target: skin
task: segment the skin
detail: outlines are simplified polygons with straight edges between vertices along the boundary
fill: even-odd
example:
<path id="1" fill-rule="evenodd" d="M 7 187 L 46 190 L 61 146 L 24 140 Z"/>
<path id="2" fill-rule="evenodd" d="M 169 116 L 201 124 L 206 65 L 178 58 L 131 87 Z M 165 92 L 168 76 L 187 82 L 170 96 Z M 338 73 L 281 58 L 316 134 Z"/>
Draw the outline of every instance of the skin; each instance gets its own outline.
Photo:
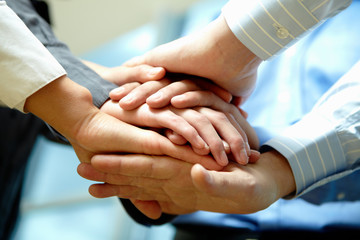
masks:
<path id="1" fill-rule="evenodd" d="M 207 184 L 204 180 L 208 179 L 206 171 L 202 165 L 184 164 L 180 163 L 177 159 L 173 159 L 165 156 L 160 157 L 154 156 L 132 155 L 125 155 L 117 157 L 110 155 L 97 155 L 92 160 L 91 165 L 80 165 L 78 171 L 82 177 L 97 181 L 103 181 L 108 183 L 101 185 L 95 185 L 90 188 L 90 192 L 93 196 L 100 197 L 105 197 L 116 196 L 133 199 L 132 201 L 138 209 L 151 218 L 156 218 L 160 216 L 161 212 L 165 212 L 175 214 L 182 214 L 197 210 L 226 211 L 222 206 L 217 209 L 211 209 L 215 197 L 207 196 L 208 192 L 200 193 L 202 194 L 194 193 L 195 189 L 187 192 L 188 189 Z M 228 113 L 235 117 L 235 122 L 241 125 L 241 129 L 245 128 L 249 128 L 246 133 L 251 142 L 255 142 L 256 147 L 258 147 L 257 137 L 252 128 L 248 124 L 238 108 L 213 94 L 209 94 L 209 91 L 196 91 L 198 90 L 184 93 L 173 97 L 171 103 L 175 97 L 174 103 L 188 107 L 195 107 L 201 105 L 206 105 Z M 220 171 L 224 173 L 229 172 L 233 172 L 232 176 L 236 175 L 240 172 L 238 164 L 232 162 Z M 243 179 L 239 178 L 239 183 L 250 180 L 250 185 L 243 186 L 244 189 L 249 188 L 253 188 L 252 183 L 252 176 L 248 173 L 243 176 Z M 138 186 L 128 186 L 129 182 L 131 177 L 147 184 L 141 186 L 143 189 L 138 188 Z M 230 198 L 236 196 L 228 196 L 228 199 L 221 202 L 229 204 L 227 211 L 236 210 L 229 207 L 239 200 L 238 197 L 233 200 Z M 251 162 L 255 162 L 259 157 L 259 153 L 252 151 L 250 156 Z M 189 196 L 190 198 L 181 199 L 181 204 L 171 202 L 172 200 L 177 201 L 176 196 Z M 190 201 L 202 202 L 206 205 L 194 208 L 195 203 Z M 147 172 L 155 170 L 150 177 L 141 175 L 141 173 Z M 167 187 L 159 187 L 156 181 L 163 182 Z M 234 192 L 238 185 L 232 184 L 233 190 L 229 186 L 229 191 Z M 162 193 L 157 190 L 154 190 L 156 186 L 165 191 Z M 199 196 L 198 200 L 193 199 L 194 194 Z M 122 159 L 128 159 L 133 158 L 125 163 Z M 114 102 L 114 107 L 119 108 L 118 104 Z M 145 192 L 142 196 L 138 191 L 144 191 Z M 216 196 L 217 201 L 220 201 L 220 196 Z M 168 178 L 162 175 L 170 174 Z M 270 183 L 270 181 L 264 181 L 261 183 Z M 134 165 L 128 165 L 131 161 Z M 152 177 L 157 180 L 153 182 Z M 151 191 L 152 195 L 146 191 Z M 121 172 L 113 172 L 117 170 Z M 169 192 L 169 196 L 165 195 Z"/>
<path id="2" fill-rule="evenodd" d="M 237 214 L 243 214 L 252 213 L 266 208 L 278 199 L 292 193 L 295 189 L 295 184 L 291 169 L 286 159 L 274 150 L 262 154 L 256 163 L 243 166 L 232 162 L 220 171 L 207 170 L 199 164 L 192 164 L 165 156 L 125 155 L 120 156 L 112 155 L 97 155 L 92 158 L 91 164 L 79 164 L 78 173 L 83 177 L 94 181 L 105 182 L 104 184 L 94 184 L 89 189 L 90 194 L 99 198 L 114 196 L 138 200 L 133 203 L 148 216 L 154 218 L 159 217 L 161 212 L 173 214 L 184 214 L 199 210 Z"/>
<path id="3" fill-rule="evenodd" d="M 117 119 L 101 111 L 93 105 L 90 92 L 67 77 L 64 76 L 53 81 L 30 96 L 26 101 L 25 106 L 25 110 L 34 114 L 49 124 L 70 141 L 78 157 L 81 162 L 90 162 L 91 157 L 95 154 L 104 153 L 117 153 L 126 152 L 173 156 L 178 159 L 189 160 L 193 162 L 201 162 L 211 169 L 213 168 L 217 169 L 221 168 L 214 160 L 205 155 L 205 161 L 188 146 L 183 146 L 175 145 L 165 137 L 153 131 L 138 128 Z"/>
<path id="4" fill-rule="evenodd" d="M 134 58 L 126 63 L 127 66 L 137 66 L 143 64 L 147 64 L 158 67 L 164 67 L 167 72 L 171 72 L 182 73 L 202 77 L 210 80 L 219 86 L 230 92 L 234 96 L 241 97 L 240 104 L 247 99 L 254 89 L 255 85 L 258 67 L 262 61 L 242 44 L 231 31 L 222 15 L 206 27 L 202 30 L 191 35 L 176 40 L 158 47 L 141 56 Z"/>
<path id="5" fill-rule="evenodd" d="M 137 101 L 137 106 L 124 108 L 116 106 L 113 101 L 107 101 L 101 108 L 101 110 L 123 121 L 133 125 L 156 128 L 167 128 L 173 130 L 173 132 L 165 131 L 165 133 L 175 144 L 184 144 L 189 141 L 193 149 L 196 153 L 203 155 L 209 154 L 210 150 L 219 165 L 224 166 L 228 163 L 227 153 L 231 146 L 235 151 L 235 160 L 242 164 L 248 163 L 250 152 L 250 148 L 248 143 L 246 134 L 231 116 L 218 112 L 205 109 L 188 109 L 180 110 L 173 107 L 169 107 L 160 110 L 150 109 L 146 104 L 135 110 L 140 104 L 144 103 L 146 96 L 160 89 L 166 94 L 169 102 L 172 96 L 189 91 L 198 90 L 204 88 L 213 91 L 224 100 L 222 104 L 232 106 L 224 101 L 230 102 L 232 96 L 225 90 L 207 81 L 201 79 L 195 83 L 188 79 L 179 81 L 171 84 L 170 80 L 166 78 L 162 78 L 165 74 L 164 69 L 159 67 L 155 68 L 145 65 L 139 65 L 135 67 L 129 67 L 123 66 L 112 68 L 108 68 L 100 65 L 85 61 L 85 63 L 104 78 L 117 84 L 123 84 L 121 87 L 114 90 L 110 93 L 111 100 L 121 100 L 125 93 L 131 93 L 138 98 L 141 102 Z M 234 107 L 236 113 L 235 118 L 240 119 L 246 130 L 253 130 Z M 252 142 L 252 146 L 257 148 L 256 142 Z M 183 76 L 173 76 L 179 79 L 183 79 Z M 219 129 L 223 130 L 219 135 L 217 131 Z M 217 126 L 220 122 L 222 126 Z M 184 139 L 178 136 L 186 137 Z"/>
<path id="6" fill-rule="evenodd" d="M 209 91 L 202 91 L 200 86 L 188 80 L 179 81 L 172 83 L 167 79 L 157 81 L 150 81 L 139 86 L 123 87 L 120 94 L 116 88 L 110 95 L 113 101 L 104 105 L 101 109 L 108 113 L 126 122 L 136 125 L 144 126 L 143 121 L 154 122 L 147 127 L 165 127 L 173 130 L 177 138 L 181 135 L 185 141 L 180 140 L 175 143 L 182 144 L 190 141 L 194 149 L 193 139 L 196 139 L 186 132 L 187 128 L 173 118 L 175 116 L 182 117 L 187 123 L 191 124 L 205 141 L 218 164 L 224 166 L 228 163 L 227 159 L 224 155 L 230 147 L 236 162 L 243 164 L 248 163 L 250 154 L 250 146 L 254 149 L 258 149 L 258 141 L 255 133 L 239 109 L 218 96 Z M 173 106 L 166 106 L 162 108 L 154 109 L 150 108 L 147 103 L 133 110 L 125 110 L 114 101 L 120 101 L 124 92 L 135 92 L 140 94 L 149 95 L 143 92 L 153 92 L 159 89 L 166 94 L 169 102 L 171 101 Z M 195 148 L 194 151 L 200 154 L 208 154 L 208 152 L 200 151 Z M 167 135 L 174 142 L 175 135 Z M 214 85 L 207 83 L 207 86 L 213 85 L 209 88 L 215 89 Z M 167 120 L 169 124 L 161 123 Z M 249 143 L 247 135 L 251 136 Z M 145 90 L 147 91 L 138 91 L 138 89 Z M 149 117 L 153 121 L 148 121 Z M 147 88 L 143 88 L 144 84 Z M 141 97 L 145 102 L 145 98 Z M 207 108 L 201 107 L 206 106 Z M 174 120 L 168 121 L 170 119 Z"/>

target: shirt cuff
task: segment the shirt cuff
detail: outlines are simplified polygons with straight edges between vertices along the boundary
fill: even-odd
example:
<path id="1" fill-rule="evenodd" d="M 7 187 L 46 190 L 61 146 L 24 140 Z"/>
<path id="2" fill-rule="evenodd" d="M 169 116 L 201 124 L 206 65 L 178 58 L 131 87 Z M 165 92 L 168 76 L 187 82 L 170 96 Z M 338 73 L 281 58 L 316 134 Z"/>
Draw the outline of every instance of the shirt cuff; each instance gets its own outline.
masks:
<path id="1" fill-rule="evenodd" d="M 300 121 L 286 130 L 283 134 L 268 141 L 263 148 L 272 147 L 284 156 L 288 161 L 293 172 L 296 184 L 296 192 L 291 196 L 287 196 L 288 198 L 297 197 L 327 182 L 336 178 L 337 173 L 345 174 L 344 171 L 346 168 L 346 158 L 340 141 L 336 132 L 336 127 L 331 123 L 319 115 L 313 114 L 309 114 Z M 311 131 L 303 131 L 308 128 Z"/>
<path id="2" fill-rule="evenodd" d="M 11 108 L 15 108 L 23 112 L 24 104 L 27 98 L 38 90 L 54 80 L 67 74 L 64 69 L 34 35 L 30 31 L 12 10 L 7 6 L 5 2 L 0 1 L 0 23 L 1 33 L 0 37 L 1 41 L 0 54 L 0 70 L 1 74 L 0 83 L 0 101 L 4 104 Z"/>
<path id="3" fill-rule="evenodd" d="M 293 43 L 305 32 L 320 22 L 304 4 L 300 1 L 271 1 L 267 0 L 259 1 L 247 1 L 231 0 L 223 7 L 222 12 L 231 30 L 236 36 L 246 47 L 263 60 L 266 60 L 286 49 Z"/>

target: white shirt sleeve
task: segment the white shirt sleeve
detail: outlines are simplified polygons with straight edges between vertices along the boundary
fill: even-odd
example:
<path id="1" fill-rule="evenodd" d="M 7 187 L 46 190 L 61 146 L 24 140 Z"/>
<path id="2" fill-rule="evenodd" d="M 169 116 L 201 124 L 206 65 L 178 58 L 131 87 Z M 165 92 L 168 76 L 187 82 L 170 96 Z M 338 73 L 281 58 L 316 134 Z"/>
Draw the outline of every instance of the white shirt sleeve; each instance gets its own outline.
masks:
<path id="1" fill-rule="evenodd" d="M 22 111 L 27 98 L 38 90 L 54 80 L 66 74 L 65 70 L 62 67 L 41 43 L 30 31 L 15 13 L 7 6 L 5 1 L 0 1 L 0 89 L 0 105 L 5 105 L 11 108 L 15 108 Z"/>
<path id="2" fill-rule="evenodd" d="M 299 196 L 319 186 L 342 177 L 360 169 L 360 71 L 360 61 L 335 84 L 320 100 L 310 113 L 297 123 L 286 130 L 283 134 L 268 141 L 265 145 L 270 146 L 278 151 L 288 159 L 294 175 L 297 189 L 295 195 Z"/>
<path id="3" fill-rule="evenodd" d="M 231 0 L 223 7 L 222 12 L 231 30 L 244 45 L 261 59 L 266 60 L 282 51 L 291 45 L 307 31 L 345 8 L 351 4 L 351 0 L 265 0 L 252 0 L 248 1 L 236 0 Z"/>

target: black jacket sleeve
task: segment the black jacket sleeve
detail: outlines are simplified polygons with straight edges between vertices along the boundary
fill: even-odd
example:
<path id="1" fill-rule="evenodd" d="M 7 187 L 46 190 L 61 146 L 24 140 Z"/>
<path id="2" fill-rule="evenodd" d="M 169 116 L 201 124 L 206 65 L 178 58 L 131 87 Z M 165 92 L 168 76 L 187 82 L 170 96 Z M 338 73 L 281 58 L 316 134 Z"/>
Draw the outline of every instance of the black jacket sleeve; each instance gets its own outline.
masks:
<path id="1" fill-rule="evenodd" d="M 108 98 L 109 91 L 116 87 L 116 85 L 105 80 L 81 62 L 81 60 L 74 56 L 66 45 L 57 39 L 52 30 L 48 22 L 38 14 L 30 0 L 13 0 L 11 1 L 7 1 L 7 5 L 17 14 L 31 31 L 44 45 L 53 55 L 64 68 L 67 72 L 69 78 L 75 82 L 87 88 L 91 92 L 95 106 L 100 107 Z"/>
<path id="2" fill-rule="evenodd" d="M 123 205 L 123 206 L 128 214 L 132 219 L 138 223 L 146 226 L 157 225 L 161 225 L 172 221 L 177 215 L 172 215 L 163 213 L 160 218 L 156 219 L 156 220 L 149 218 L 143 214 L 134 206 L 130 200 L 126 199 L 120 199 L 119 197 L 119 199 Z"/>
<path id="3" fill-rule="evenodd" d="M 31 31 L 44 45 L 64 68 L 67 72 L 68 77 L 79 84 L 87 88 L 91 93 L 93 97 L 94 106 L 100 107 L 108 98 L 109 91 L 116 87 L 116 85 L 105 80 L 81 62 L 78 58 L 73 55 L 67 46 L 56 38 L 49 24 L 49 17 L 46 6 L 33 0 L 14 0 L 10 1 L 7 1 L 7 5 L 18 15 Z M 157 220 L 153 220 L 148 218 L 135 208 L 135 207 L 128 199 L 120 199 L 128 214 L 137 222 L 144 225 L 160 225 L 172 220 L 176 216 L 164 214 Z M 67 142 L 67 140 L 50 127 L 49 129 L 53 132 L 60 142 Z M 44 11 L 42 15 L 39 11 Z"/>

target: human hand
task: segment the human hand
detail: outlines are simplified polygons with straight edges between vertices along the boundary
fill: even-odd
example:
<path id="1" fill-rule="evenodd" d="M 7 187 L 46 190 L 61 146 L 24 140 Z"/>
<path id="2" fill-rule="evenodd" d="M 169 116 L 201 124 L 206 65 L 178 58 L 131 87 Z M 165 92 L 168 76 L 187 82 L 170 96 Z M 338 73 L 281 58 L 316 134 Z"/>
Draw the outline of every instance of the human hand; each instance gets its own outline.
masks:
<path id="1" fill-rule="evenodd" d="M 213 171 L 207 170 L 198 164 L 194 165 L 165 156 L 125 155 L 121 156 L 111 155 L 99 155 L 92 157 L 91 164 L 79 164 L 78 173 L 86 179 L 105 183 L 91 185 L 89 189 L 90 194 L 99 198 L 114 196 L 125 198 L 137 199 L 134 204 L 141 203 L 141 209 L 145 215 L 154 218 L 160 216 L 159 210 L 165 213 L 174 214 L 182 214 L 200 210 L 236 214 L 246 214 L 255 212 L 266 208 L 278 199 L 287 195 L 295 190 L 295 184 L 291 169 L 285 158 L 274 150 L 263 154 L 256 163 L 243 166 L 235 163 L 231 163 L 220 171 Z"/>
<path id="2" fill-rule="evenodd" d="M 129 83 L 133 82 L 144 83 L 148 81 L 162 79 L 165 75 L 165 69 L 161 67 L 154 67 L 147 65 L 139 65 L 131 67 L 127 66 L 108 67 L 100 65 L 96 63 L 84 60 L 82 62 L 94 71 L 100 76 L 104 79 L 113 83 L 119 86 Z"/>
<path id="3" fill-rule="evenodd" d="M 202 152 L 208 154 L 202 150 L 203 143 L 196 133 L 195 129 L 209 146 L 213 155 L 220 165 L 226 165 L 227 161 L 221 160 L 224 156 L 224 151 L 220 137 L 225 141 L 226 145 L 230 148 L 235 161 L 242 164 L 247 164 L 250 153 L 250 149 L 247 135 L 250 136 L 250 146 L 254 149 L 258 149 L 258 140 L 255 132 L 243 116 L 237 107 L 224 101 L 218 95 L 228 96 L 226 99 L 230 100 L 229 96 L 222 89 L 206 81 L 200 86 L 189 80 L 184 80 L 172 83 L 167 79 L 156 81 L 150 81 L 141 85 L 124 87 L 122 91 L 111 99 L 118 100 L 126 93 L 132 91 L 132 98 L 143 95 L 139 98 L 145 100 L 149 93 L 160 88 L 164 93 L 164 97 L 157 102 L 157 106 L 167 105 L 170 101 L 176 108 L 168 106 L 163 109 L 150 109 L 148 104 L 143 105 L 134 111 L 124 111 L 124 109 L 118 107 L 114 101 L 106 103 L 101 109 L 122 120 L 131 124 L 150 127 L 165 127 L 175 131 L 176 135 L 172 134 L 170 139 L 177 144 L 183 144 L 189 141 L 196 148 L 200 147 L 198 153 Z M 216 95 L 211 91 L 201 91 L 203 85 L 207 89 L 216 89 L 221 94 Z M 171 99 L 173 95 L 184 93 Z M 197 140 L 200 144 L 193 144 Z M 179 117 L 181 115 L 186 121 Z M 203 106 L 210 107 L 205 109 Z M 193 127 L 189 126 L 188 121 Z M 219 151 L 223 153 L 218 155 Z M 158 104 L 162 101 L 162 105 Z"/>
<path id="4" fill-rule="evenodd" d="M 203 107 L 207 107 L 220 112 L 224 113 L 228 118 L 233 120 L 233 125 L 236 126 L 243 137 L 244 142 L 236 143 L 231 148 L 234 149 L 235 145 L 239 145 L 245 147 L 244 144 L 250 145 L 251 149 L 259 149 L 259 141 L 255 131 L 247 121 L 246 119 L 248 115 L 247 113 L 237 106 L 237 102 L 238 98 L 233 99 L 232 103 L 228 103 L 224 101 L 210 91 L 190 91 L 183 94 L 178 95 L 171 98 L 171 105 L 178 109 L 186 108 Z"/>
<path id="5" fill-rule="evenodd" d="M 167 74 L 166 78 L 156 81 L 148 81 L 145 83 L 141 84 L 137 82 L 133 82 L 122 85 L 122 86 L 111 91 L 109 95 L 112 100 L 118 101 L 121 107 L 126 110 L 133 110 L 146 102 L 151 108 L 159 108 L 164 107 L 170 104 L 171 99 L 175 96 L 191 91 L 202 90 L 208 90 L 221 98 L 224 102 L 231 102 L 232 96 L 229 92 L 214 84 L 204 79 L 198 77 L 188 76 L 181 74 Z"/>
<path id="6" fill-rule="evenodd" d="M 25 106 L 25 110 L 31 112 L 49 124 L 70 141 L 78 157 L 81 162 L 90 162 L 91 157 L 95 154 L 104 153 L 138 153 L 160 155 L 168 155 L 185 161 L 198 162 L 204 165 L 210 169 L 222 169 L 210 156 L 200 156 L 192 151 L 189 146 L 181 146 L 175 145 L 165 137 L 153 131 L 138 128 L 121 121 L 109 115 L 102 112 L 93 105 L 91 95 L 89 91 L 64 76 L 47 85 L 29 97 L 26 101 Z"/>
<path id="7" fill-rule="evenodd" d="M 235 96 L 242 97 L 243 102 L 251 94 L 255 86 L 257 70 L 261 60 L 243 45 L 230 30 L 223 16 L 218 18 L 201 31 L 160 46 L 141 56 L 128 61 L 125 65 L 130 66 L 135 66 L 143 64 L 148 64 L 152 66 L 160 66 L 165 68 L 167 72 L 185 73 L 186 74 L 198 76 L 209 79 L 218 85 L 227 90 Z"/>
<path id="8" fill-rule="evenodd" d="M 250 153 L 250 147 L 257 150 L 259 145 L 258 139 L 254 130 L 246 120 L 246 113 L 242 111 L 234 105 L 227 102 L 231 99 L 227 92 L 211 83 L 201 80 L 201 83 L 192 81 L 188 79 L 170 83 L 169 79 L 163 79 L 158 81 L 150 81 L 140 85 L 131 83 L 126 85 L 120 92 L 115 89 L 114 93 L 110 93 L 111 98 L 117 101 L 130 92 L 131 96 L 130 99 L 136 99 L 131 102 L 136 104 L 124 105 L 130 109 L 132 109 L 140 103 L 147 102 L 146 108 L 152 103 L 157 107 L 164 107 L 170 103 L 176 108 L 170 107 L 179 113 L 183 109 L 194 108 L 198 111 L 201 110 L 203 114 L 207 113 L 209 119 L 213 118 L 212 124 L 230 148 L 237 162 L 242 164 L 247 163 L 247 159 Z M 148 100 L 152 97 L 146 99 L 149 95 L 155 91 L 162 92 L 161 96 L 154 101 Z M 201 124 L 196 128 L 205 134 L 213 132 L 211 127 L 209 131 L 204 128 L 205 124 Z M 173 137 L 170 139 L 181 139 L 181 133 L 170 127 L 173 130 L 178 134 L 167 135 Z M 178 144 L 183 144 L 192 140 L 185 136 L 185 139 L 179 140 Z M 138 124 L 140 123 L 128 121 L 134 119 L 132 115 L 128 115 L 129 120 L 121 119 L 132 124 Z M 205 142 L 219 140 L 216 134 L 212 137 L 208 138 Z M 237 131 L 225 131 L 228 124 L 232 130 L 234 126 Z M 122 109 L 119 111 L 115 109 L 113 114 L 122 113 Z M 207 107 L 216 111 L 211 112 L 206 108 L 199 108 L 200 107 Z M 166 117 L 161 117 L 161 121 L 168 121 Z M 214 114 L 221 115 L 214 119 Z M 194 119 L 188 117 L 188 121 L 193 121 Z M 203 89 L 210 89 L 210 91 L 203 91 Z M 195 121 L 194 124 L 199 124 L 199 121 Z M 225 127 L 219 126 L 222 122 Z M 153 112 L 158 110 L 153 108 Z M 230 121 L 232 126 L 227 123 Z M 214 89 L 217 94 L 213 93 Z M 179 125 L 178 129 L 182 129 Z M 122 105 L 120 100 L 120 107 Z M 116 106 L 111 107 L 116 108 Z"/>
<path id="9" fill-rule="evenodd" d="M 230 115 L 229 117 L 222 113 L 208 108 L 199 107 L 190 109 L 179 109 L 169 106 L 159 109 L 150 109 L 146 103 L 135 110 L 127 111 L 123 110 L 116 101 L 107 101 L 101 108 L 101 110 L 123 121 L 133 125 L 157 128 L 168 128 L 178 134 L 170 134 L 170 138 L 174 143 L 179 144 L 191 143 L 195 152 L 202 155 L 208 154 L 210 150 L 214 158 L 220 166 L 226 166 L 228 163 L 228 158 L 226 153 L 230 153 L 230 147 L 233 156 L 233 160 L 243 164 L 247 164 L 250 153 L 250 147 L 244 143 L 243 138 L 247 139 L 246 135 L 236 121 Z M 182 136 L 185 140 L 183 142 Z"/>

